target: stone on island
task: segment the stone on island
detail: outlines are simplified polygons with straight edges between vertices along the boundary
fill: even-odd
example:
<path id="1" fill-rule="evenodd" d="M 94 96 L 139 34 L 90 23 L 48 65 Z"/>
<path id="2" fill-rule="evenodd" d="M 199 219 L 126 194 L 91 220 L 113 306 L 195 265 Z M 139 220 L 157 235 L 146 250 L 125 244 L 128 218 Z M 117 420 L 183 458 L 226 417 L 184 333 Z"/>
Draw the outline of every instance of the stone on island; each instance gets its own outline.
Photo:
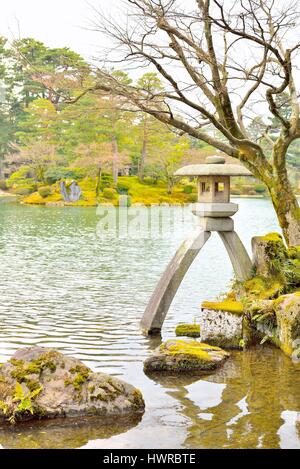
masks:
<path id="1" fill-rule="evenodd" d="M 229 356 L 229 353 L 218 347 L 211 346 L 194 340 L 169 340 L 162 344 L 154 351 L 153 355 L 146 359 L 144 363 L 144 371 L 149 372 L 197 372 L 214 370 L 222 365 Z"/>
<path id="2" fill-rule="evenodd" d="M 15 353 L 11 359 L 0 367 L 0 420 L 9 421 L 13 423 L 17 421 L 58 417 L 127 415 L 133 413 L 140 413 L 144 411 L 144 402 L 141 392 L 129 384 L 116 378 L 100 372 L 95 373 L 76 358 L 64 355 L 57 350 L 37 346 L 21 349 Z"/>
<path id="3" fill-rule="evenodd" d="M 200 318 L 201 340 L 210 344 L 226 348 L 242 348 L 243 344 L 243 306 L 241 302 L 227 300 L 222 302 L 206 302 L 202 303 Z"/>
<path id="4" fill-rule="evenodd" d="M 176 336 L 182 336 L 194 338 L 199 338 L 200 336 L 200 325 L 195 323 L 193 324 L 178 324 L 175 331 Z"/>
<path id="5" fill-rule="evenodd" d="M 292 294 L 283 295 L 273 302 L 276 317 L 277 327 L 277 334 L 279 341 L 280 348 L 288 355 L 296 359 L 300 359 L 300 291 Z"/>

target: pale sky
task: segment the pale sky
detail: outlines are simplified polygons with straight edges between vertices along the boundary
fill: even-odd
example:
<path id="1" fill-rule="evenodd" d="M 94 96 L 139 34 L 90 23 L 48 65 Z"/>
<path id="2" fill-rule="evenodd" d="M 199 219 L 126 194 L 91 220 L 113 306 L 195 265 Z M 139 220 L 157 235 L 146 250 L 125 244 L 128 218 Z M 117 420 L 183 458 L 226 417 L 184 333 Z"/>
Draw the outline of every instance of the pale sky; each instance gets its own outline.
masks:
<path id="1" fill-rule="evenodd" d="M 121 0 L 52 0 L 48 1 L 38 0 L 0 0 L 1 4 L 0 25 L 0 35 L 11 38 L 28 37 L 32 37 L 43 42 L 48 46 L 53 47 L 62 47 L 66 46 L 81 54 L 87 59 L 96 55 L 101 45 L 101 38 L 95 33 L 86 29 L 93 18 L 93 12 L 90 4 L 105 11 L 119 5 Z"/>

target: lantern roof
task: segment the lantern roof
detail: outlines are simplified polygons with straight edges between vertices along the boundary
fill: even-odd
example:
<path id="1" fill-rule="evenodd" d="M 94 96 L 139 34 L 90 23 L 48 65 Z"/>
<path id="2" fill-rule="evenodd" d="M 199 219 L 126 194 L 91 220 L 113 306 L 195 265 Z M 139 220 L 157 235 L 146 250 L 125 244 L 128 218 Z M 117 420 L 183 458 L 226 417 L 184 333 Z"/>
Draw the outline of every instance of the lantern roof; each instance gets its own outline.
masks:
<path id="1" fill-rule="evenodd" d="M 253 176 L 251 172 L 248 169 L 241 165 L 235 164 L 229 164 L 225 163 L 225 158 L 217 155 L 207 157 L 204 164 L 200 164 L 188 165 L 181 168 L 175 172 L 175 176 Z"/>

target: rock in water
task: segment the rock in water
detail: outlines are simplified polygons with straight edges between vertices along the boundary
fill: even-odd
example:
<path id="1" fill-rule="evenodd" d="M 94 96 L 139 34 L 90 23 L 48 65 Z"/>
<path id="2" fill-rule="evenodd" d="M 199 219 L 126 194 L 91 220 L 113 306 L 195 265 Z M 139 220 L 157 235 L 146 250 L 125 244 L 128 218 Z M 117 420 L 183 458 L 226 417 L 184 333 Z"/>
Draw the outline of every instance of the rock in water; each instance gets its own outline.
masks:
<path id="1" fill-rule="evenodd" d="M 184 372 L 196 372 L 213 370 L 222 365 L 229 356 L 229 353 L 219 348 L 195 341 L 175 340 L 168 340 L 168 341 L 160 345 L 148 359 L 144 362 L 144 370 L 147 372 L 151 371 Z"/>
<path id="2" fill-rule="evenodd" d="M 25 420 L 47 418 L 97 415 L 106 416 L 136 413 L 144 412 L 144 402 L 141 392 L 132 386 L 118 379 L 100 372 L 94 373 L 86 366 L 76 358 L 66 356 L 54 349 L 36 347 L 19 349 L 11 359 L 0 367 L 0 419 L 13 422 Z"/>
<path id="3" fill-rule="evenodd" d="M 195 338 L 199 338 L 200 336 L 200 325 L 195 323 L 193 324 L 178 324 L 175 331 L 176 336 L 182 336 Z"/>
<path id="4" fill-rule="evenodd" d="M 243 340 L 243 306 L 239 301 L 228 301 L 216 302 L 203 302 L 202 305 L 200 318 L 201 340 L 210 344 L 222 347 L 235 349 L 242 348 Z"/>
<path id="5" fill-rule="evenodd" d="M 283 351 L 288 355 L 296 359 L 300 359 L 300 292 L 284 295 L 273 302 L 277 321 L 277 328 L 278 344 Z"/>

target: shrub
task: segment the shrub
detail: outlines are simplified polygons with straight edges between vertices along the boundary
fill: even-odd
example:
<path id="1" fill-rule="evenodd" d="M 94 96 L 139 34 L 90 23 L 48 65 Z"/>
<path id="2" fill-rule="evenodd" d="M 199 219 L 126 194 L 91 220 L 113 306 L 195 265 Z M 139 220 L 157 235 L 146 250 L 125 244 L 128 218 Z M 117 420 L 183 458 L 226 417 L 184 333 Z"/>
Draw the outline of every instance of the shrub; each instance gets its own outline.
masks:
<path id="1" fill-rule="evenodd" d="M 241 195 L 242 193 L 242 191 L 240 189 L 232 188 L 230 192 L 231 192 L 231 195 Z"/>
<path id="2" fill-rule="evenodd" d="M 52 167 L 54 168 L 49 168 L 45 173 L 45 177 L 46 181 L 50 184 L 54 184 L 54 183 L 63 179 L 68 179 L 77 180 L 81 179 L 86 176 L 86 172 L 83 168 L 79 168 L 57 167 Z"/>
<path id="3" fill-rule="evenodd" d="M 154 178 L 149 176 L 145 176 L 147 177 L 144 177 L 143 182 L 144 184 L 151 185 L 156 185 L 157 183 L 157 179 Z"/>
<path id="4" fill-rule="evenodd" d="M 36 188 L 34 186 L 30 185 L 26 185 L 22 186 L 18 186 L 15 190 L 15 194 L 20 196 L 29 195 L 35 192 Z"/>
<path id="5" fill-rule="evenodd" d="M 262 184 L 256 184 L 254 187 L 255 192 L 261 194 L 266 192 L 266 187 Z"/>
<path id="6" fill-rule="evenodd" d="M 118 192 L 114 189 L 109 187 L 107 187 L 103 189 L 103 194 L 104 198 L 109 199 L 114 199 L 116 197 L 117 193 Z"/>
<path id="7" fill-rule="evenodd" d="M 5 180 L 0 180 L 0 189 L 4 191 L 8 189 L 7 184 Z"/>
<path id="8" fill-rule="evenodd" d="M 242 192 L 245 194 L 250 194 L 250 192 L 253 192 L 253 186 L 251 185 L 243 185 L 242 188 Z"/>
<path id="9" fill-rule="evenodd" d="M 48 197 L 51 193 L 51 188 L 48 186 L 41 186 L 43 187 L 39 187 L 38 192 L 41 197 L 44 198 Z"/>
<path id="10" fill-rule="evenodd" d="M 100 188 L 102 191 L 106 188 L 110 188 L 113 184 L 113 179 L 111 175 L 106 173 L 102 173 L 101 180 Z"/>
<path id="11" fill-rule="evenodd" d="M 195 186 L 191 185 L 192 184 L 188 184 L 183 187 L 183 192 L 187 194 L 192 194 L 193 190 L 194 192 Z"/>
<path id="12" fill-rule="evenodd" d="M 18 170 L 11 174 L 10 178 L 7 181 L 7 187 L 11 187 L 15 185 L 19 185 L 23 186 L 27 184 L 29 178 L 32 178 L 32 172 L 29 166 L 23 166 Z M 33 181 L 33 179 L 30 180 Z"/>
<path id="13" fill-rule="evenodd" d="M 197 202 L 198 201 L 198 197 L 197 194 L 189 194 L 187 198 L 188 202 L 193 203 Z"/>
<path id="14" fill-rule="evenodd" d="M 127 195 L 130 188 L 130 185 L 124 182 L 118 182 L 117 186 L 117 190 L 119 194 L 123 194 Z"/>

